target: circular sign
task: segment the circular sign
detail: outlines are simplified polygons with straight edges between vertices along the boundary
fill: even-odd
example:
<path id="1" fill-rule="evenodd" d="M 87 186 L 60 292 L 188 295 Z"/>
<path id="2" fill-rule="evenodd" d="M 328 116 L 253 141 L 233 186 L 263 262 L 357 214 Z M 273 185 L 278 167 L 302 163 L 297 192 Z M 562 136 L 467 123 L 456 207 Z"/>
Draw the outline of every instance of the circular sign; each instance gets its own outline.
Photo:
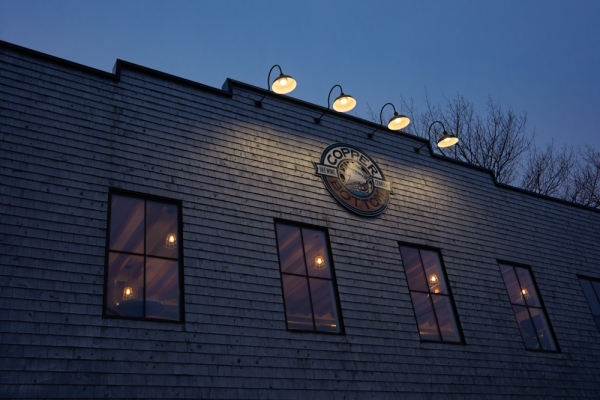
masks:
<path id="1" fill-rule="evenodd" d="M 326 187 L 335 198 L 345 207 L 355 213 L 365 216 L 375 216 L 381 214 L 386 208 L 389 201 L 389 194 L 391 190 L 391 183 L 386 181 L 382 171 L 371 157 L 357 147 L 338 143 L 330 146 L 323 151 L 320 163 L 315 163 L 316 175 L 320 175 Z"/>

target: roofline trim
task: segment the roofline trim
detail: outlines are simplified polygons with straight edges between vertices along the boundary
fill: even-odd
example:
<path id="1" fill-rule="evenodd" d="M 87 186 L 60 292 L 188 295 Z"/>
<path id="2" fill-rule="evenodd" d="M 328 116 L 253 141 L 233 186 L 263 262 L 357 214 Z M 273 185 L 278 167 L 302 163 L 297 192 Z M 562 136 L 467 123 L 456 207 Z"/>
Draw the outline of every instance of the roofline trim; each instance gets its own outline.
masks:
<path id="1" fill-rule="evenodd" d="M 115 81 L 120 81 L 121 73 L 123 67 L 166 79 L 194 88 L 230 98 L 233 98 L 233 86 L 238 86 L 266 94 L 271 92 L 259 87 L 229 78 L 224 82 L 222 90 L 217 88 L 146 67 L 123 60 L 117 59 L 111 73 L 34 50 L 1 40 L 0 41 L 0 48 L 16 51 L 99 76 Z M 600 209 L 537 193 L 498 182 L 495 177 L 492 170 L 448 157 L 434 152 L 431 144 L 427 139 L 400 131 L 389 131 L 395 134 L 427 145 L 432 157 L 483 172 L 489 174 L 495 186 L 524 194 L 599 213 Z M 379 124 L 352 115 L 337 113 L 327 108 L 295 98 L 277 94 L 278 99 L 293 103 L 344 119 L 374 128 L 387 129 Z"/>
<path id="2" fill-rule="evenodd" d="M 196 88 L 231 98 L 233 93 L 227 91 L 203 84 L 173 75 L 156 70 L 123 60 L 117 59 L 113 67 L 112 73 L 77 63 L 61 58 L 0 40 L 0 48 L 3 48 L 19 52 L 78 70 L 92 74 L 115 81 L 121 81 L 121 72 L 124 67 L 130 69 L 140 71 L 149 75 L 157 76 L 166 79 L 180 83 L 184 85 Z"/>

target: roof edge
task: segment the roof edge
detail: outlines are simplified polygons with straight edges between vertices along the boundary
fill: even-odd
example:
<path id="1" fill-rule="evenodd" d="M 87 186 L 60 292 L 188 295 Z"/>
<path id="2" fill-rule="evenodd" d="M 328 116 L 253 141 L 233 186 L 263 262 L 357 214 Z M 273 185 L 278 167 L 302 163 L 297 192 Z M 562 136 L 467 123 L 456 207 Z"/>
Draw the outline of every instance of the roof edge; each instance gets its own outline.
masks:
<path id="1" fill-rule="evenodd" d="M 34 50 L 1 40 L 0 47 L 30 55 L 36 57 L 115 81 L 120 81 L 122 68 L 126 68 L 139 71 L 149 75 L 156 76 L 188 86 L 230 98 L 233 96 L 233 86 L 244 87 L 268 96 L 271 91 L 229 78 L 226 79 L 221 89 L 183 78 L 126 61 L 117 59 L 111 73 Z M 435 153 L 431 144 L 427 139 L 400 131 L 391 131 L 380 124 L 351 115 L 338 113 L 322 106 L 284 95 L 277 95 L 277 99 L 282 99 L 312 109 L 320 113 L 328 114 L 376 129 L 381 129 L 397 135 L 418 141 L 428 146 L 430 155 L 434 158 L 480 171 L 489 174 L 495 186 L 540 198 L 594 212 L 600 213 L 600 209 L 537 193 L 499 182 L 495 178 L 492 170 L 468 163 Z"/>

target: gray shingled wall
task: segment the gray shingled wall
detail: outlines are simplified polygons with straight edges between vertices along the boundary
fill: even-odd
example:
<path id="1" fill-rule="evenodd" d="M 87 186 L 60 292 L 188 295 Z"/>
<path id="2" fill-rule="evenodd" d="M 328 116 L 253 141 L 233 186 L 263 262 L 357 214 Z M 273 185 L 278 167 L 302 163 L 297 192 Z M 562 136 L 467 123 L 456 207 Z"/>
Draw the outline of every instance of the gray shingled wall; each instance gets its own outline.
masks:
<path id="1" fill-rule="evenodd" d="M 381 130 L 368 140 L 373 125 L 327 113 L 320 126 L 311 122 L 320 109 L 269 95 L 259 109 L 253 104 L 264 92 L 230 81 L 233 97 L 124 64 L 119 78 L 49 59 L 3 44 L 0 55 L 0 398 L 271 398 L 275 399 L 496 398 L 598 398 L 600 391 L 600 336 L 575 274 L 600 277 L 600 213 L 496 186 L 489 173 L 432 156 L 426 148 L 417 155 L 418 140 Z M 108 189 L 117 188 L 181 200 L 183 220 L 185 324 L 118 320 L 102 317 Z M 286 331 L 273 218 L 316 225 L 328 228 L 346 334 L 341 336 Z M 441 249 L 466 345 L 420 343 L 398 245 L 399 241 Z M 363 218 L 346 211 L 327 191 L 312 165 L 328 145 L 339 142 L 358 146 L 374 158 L 394 186 L 388 210 L 378 218 Z M 562 351 L 556 354 L 526 351 L 498 268 L 497 259 L 530 265 Z"/>

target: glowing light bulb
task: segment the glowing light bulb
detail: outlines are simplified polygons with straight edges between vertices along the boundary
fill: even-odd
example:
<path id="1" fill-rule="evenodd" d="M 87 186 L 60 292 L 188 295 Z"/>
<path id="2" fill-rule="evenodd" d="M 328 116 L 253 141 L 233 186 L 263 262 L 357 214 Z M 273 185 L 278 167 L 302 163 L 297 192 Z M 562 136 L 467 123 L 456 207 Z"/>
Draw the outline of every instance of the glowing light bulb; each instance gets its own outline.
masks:
<path id="1" fill-rule="evenodd" d="M 348 101 L 346 97 L 344 97 L 340 99 L 340 103 L 343 105 L 347 104 Z"/>
<path id="2" fill-rule="evenodd" d="M 176 244 L 176 235 L 173 233 L 169 233 L 166 238 L 165 247 L 169 249 L 171 249 L 175 248 Z"/>
<path id="3" fill-rule="evenodd" d="M 285 86 L 287 83 L 287 79 L 285 78 L 283 78 L 279 80 L 279 82 L 281 86 Z"/>
<path id="4" fill-rule="evenodd" d="M 133 298 L 133 291 L 132 287 L 125 287 L 124 290 L 123 295 L 123 299 L 126 300 Z"/>
<path id="5" fill-rule="evenodd" d="M 394 121 L 395 124 L 400 124 L 400 123 L 402 119 L 400 118 L 396 118 Z"/>
<path id="6" fill-rule="evenodd" d="M 315 259 L 315 264 L 314 268 L 318 270 L 324 269 L 325 267 L 325 262 L 324 257 L 320 256 L 317 256 Z"/>
<path id="7" fill-rule="evenodd" d="M 436 274 L 432 274 L 429 278 L 429 285 L 430 289 L 433 289 L 434 293 L 439 293 L 440 291 L 439 287 L 436 286 L 438 286 L 439 284 L 439 279 Z M 434 289 L 435 287 L 436 287 L 438 288 Z"/>

